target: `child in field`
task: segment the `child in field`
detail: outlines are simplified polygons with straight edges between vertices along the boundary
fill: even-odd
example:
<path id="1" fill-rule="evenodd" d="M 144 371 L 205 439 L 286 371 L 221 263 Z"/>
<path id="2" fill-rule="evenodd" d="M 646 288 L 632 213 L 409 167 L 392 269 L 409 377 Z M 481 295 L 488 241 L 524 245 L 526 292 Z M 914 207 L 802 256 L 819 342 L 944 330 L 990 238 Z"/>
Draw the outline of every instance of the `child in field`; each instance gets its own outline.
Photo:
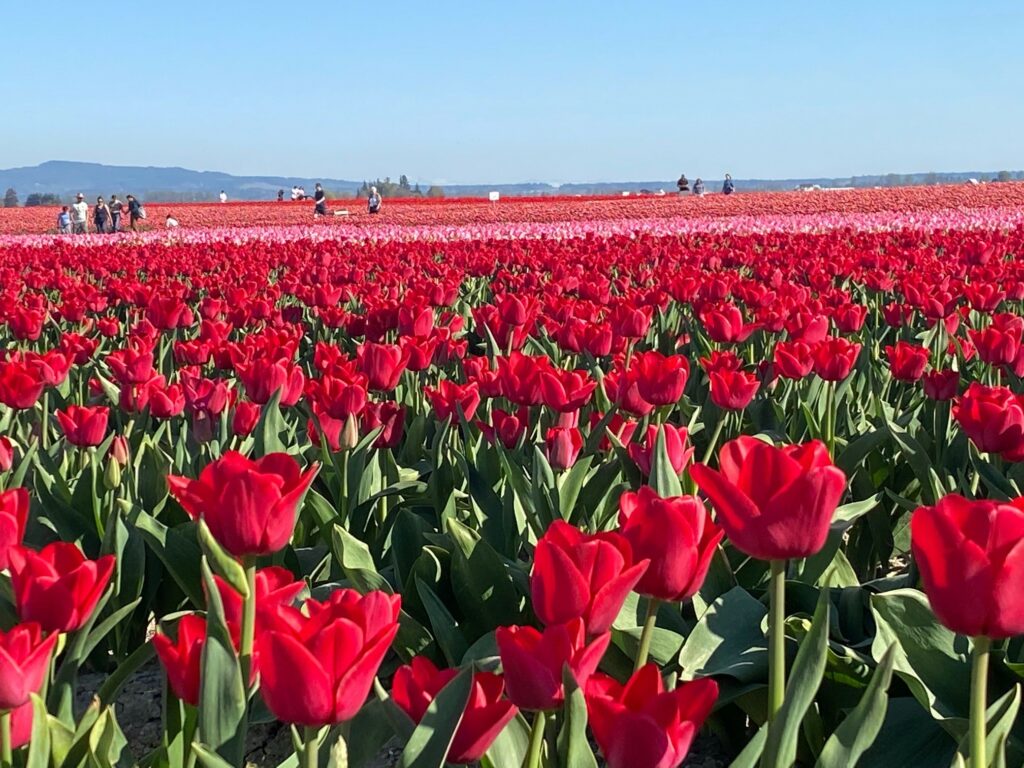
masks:
<path id="1" fill-rule="evenodd" d="M 59 233 L 64 234 L 71 234 L 71 220 L 69 212 L 69 207 L 65 205 L 62 208 L 57 218 L 57 224 Z"/>

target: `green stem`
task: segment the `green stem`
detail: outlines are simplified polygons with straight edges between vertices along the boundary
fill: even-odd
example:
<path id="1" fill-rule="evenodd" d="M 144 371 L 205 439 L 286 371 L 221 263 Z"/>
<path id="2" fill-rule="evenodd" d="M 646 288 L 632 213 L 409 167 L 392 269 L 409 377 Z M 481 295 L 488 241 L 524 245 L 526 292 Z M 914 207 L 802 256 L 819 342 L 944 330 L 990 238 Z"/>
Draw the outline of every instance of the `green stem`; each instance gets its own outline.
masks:
<path id="1" fill-rule="evenodd" d="M 11 721 L 12 717 L 10 709 L 0 714 L 0 761 L 5 768 L 7 768 L 13 764 L 13 754 L 11 732 Z"/>
<path id="2" fill-rule="evenodd" d="M 720 413 L 713 433 L 702 460 L 702 464 L 707 464 L 713 454 L 725 424 L 725 414 Z"/>
<path id="3" fill-rule="evenodd" d="M 987 681 L 991 641 L 988 637 L 978 636 L 973 639 L 969 725 L 970 739 L 970 768 L 987 768 L 986 737 Z"/>
<path id="4" fill-rule="evenodd" d="M 536 712 L 532 728 L 528 752 L 522 768 L 540 768 L 541 762 L 541 755 L 545 734 L 547 718 L 547 713 L 543 711 Z"/>
<path id="5" fill-rule="evenodd" d="M 641 669 L 647 663 L 654 630 L 656 625 L 657 615 L 662 601 L 653 597 L 648 598 L 647 611 L 645 622 L 642 632 L 638 652 L 634 666 L 634 673 Z"/>
<path id="6" fill-rule="evenodd" d="M 834 457 L 835 451 L 836 399 L 835 401 L 836 389 L 836 382 L 829 381 L 826 385 L 827 389 L 826 412 L 825 417 L 826 421 L 825 440 L 830 456 Z"/>
<path id="7" fill-rule="evenodd" d="M 305 733 L 304 744 L 302 752 L 302 759 L 301 768 L 318 768 L 318 729 L 313 726 L 305 726 Z"/>
<path id="8" fill-rule="evenodd" d="M 244 563 L 248 588 L 248 594 L 243 603 L 241 636 L 240 659 L 243 683 L 248 691 L 250 685 L 254 642 L 256 603 L 255 581 L 256 573 L 256 566 L 254 558 L 247 558 Z"/>
<path id="9" fill-rule="evenodd" d="M 772 722 L 784 702 L 785 683 L 785 580 L 786 560 L 771 560 L 770 565 L 771 572 L 770 579 L 769 654 L 769 699 L 768 720 Z"/>

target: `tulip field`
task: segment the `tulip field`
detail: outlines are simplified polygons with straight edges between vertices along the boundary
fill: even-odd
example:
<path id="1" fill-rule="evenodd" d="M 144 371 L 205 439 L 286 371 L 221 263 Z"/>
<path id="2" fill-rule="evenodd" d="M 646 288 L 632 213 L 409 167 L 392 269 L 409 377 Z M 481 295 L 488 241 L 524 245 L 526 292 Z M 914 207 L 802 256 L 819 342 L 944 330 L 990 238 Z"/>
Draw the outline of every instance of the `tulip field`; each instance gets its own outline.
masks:
<path id="1" fill-rule="evenodd" d="M 311 206 L 288 203 L 160 206 L 149 202 L 150 231 L 74 237 L 50 235 L 52 210 L 0 210 L 1 335 L 0 400 L 0 768 L 154 767 L 423 768 L 677 768 L 1007 767 L 1024 765 L 1024 202 L 1024 183 L 975 186 L 726 196 L 386 202 L 382 213 L 313 220 Z M 139 736 L 120 697 L 148 669 L 165 682 L 150 699 L 159 733 Z M 167 209 L 183 224 L 171 233 L 157 227 Z M 285 746 L 267 763 L 265 741 Z"/>

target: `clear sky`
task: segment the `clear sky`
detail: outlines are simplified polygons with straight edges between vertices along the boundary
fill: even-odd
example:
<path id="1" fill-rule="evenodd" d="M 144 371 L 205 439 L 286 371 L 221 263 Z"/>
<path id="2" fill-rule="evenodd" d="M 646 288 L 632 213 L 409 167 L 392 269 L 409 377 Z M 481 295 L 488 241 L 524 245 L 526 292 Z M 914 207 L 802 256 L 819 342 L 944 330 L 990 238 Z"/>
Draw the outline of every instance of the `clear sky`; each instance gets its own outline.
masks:
<path id="1" fill-rule="evenodd" d="M 889 172 L 1024 169 L 1024 3 L 1019 0 L 920 0 L 669 2 L 626 3 L 576 0 L 445 2 L 258 1 L 44 3 L 9 0 L 0 11 L 3 71 L 0 77 L 0 168 L 64 158 L 113 164 L 172 165 L 242 174 L 281 174 L 356 179 L 405 173 L 414 181 L 456 183 L 672 179 L 680 172 L 717 179 L 728 170 L 737 178 L 831 176 Z"/>

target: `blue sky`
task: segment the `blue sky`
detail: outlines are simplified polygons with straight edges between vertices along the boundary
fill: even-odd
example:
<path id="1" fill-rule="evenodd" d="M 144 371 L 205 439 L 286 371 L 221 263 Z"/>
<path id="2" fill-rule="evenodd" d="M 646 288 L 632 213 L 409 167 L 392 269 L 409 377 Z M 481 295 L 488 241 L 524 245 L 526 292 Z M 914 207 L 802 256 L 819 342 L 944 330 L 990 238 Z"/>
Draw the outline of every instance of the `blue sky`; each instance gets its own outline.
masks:
<path id="1" fill-rule="evenodd" d="M 938 170 L 1024 169 L 1022 74 L 1024 70 L 1024 4 L 1019 0 L 860 2 L 591 2 L 282 2 L 186 1 L 170 3 L 6 3 L 2 13 L 4 74 L 0 79 L 0 167 L 30 165 L 49 159 L 87 160 L 114 164 L 173 165 L 226 172 L 354 178 L 402 174 L 424 182 L 582 181 L 672 179 L 682 170 L 692 177 L 799 177 Z"/>

